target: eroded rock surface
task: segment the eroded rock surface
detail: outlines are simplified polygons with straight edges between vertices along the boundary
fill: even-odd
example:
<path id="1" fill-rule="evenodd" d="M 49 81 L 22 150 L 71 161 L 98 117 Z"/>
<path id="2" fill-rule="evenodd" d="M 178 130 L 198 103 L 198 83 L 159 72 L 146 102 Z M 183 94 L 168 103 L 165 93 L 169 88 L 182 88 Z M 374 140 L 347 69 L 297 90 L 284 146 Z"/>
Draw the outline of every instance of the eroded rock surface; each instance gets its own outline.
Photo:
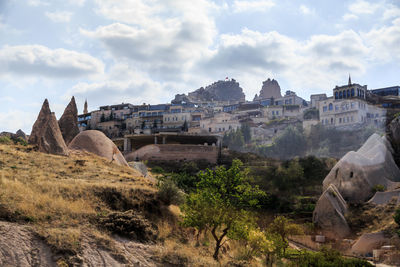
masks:
<path id="1" fill-rule="evenodd" d="M 334 185 L 330 185 L 323 193 L 319 199 L 313 214 L 313 221 L 326 232 L 325 234 L 333 238 L 342 238 L 350 234 L 350 229 L 348 224 L 344 216 L 348 208 L 346 202 L 342 197 L 338 190 Z"/>
<path id="2" fill-rule="evenodd" d="M 29 143 L 37 146 L 38 150 L 42 152 L 59 155 L 68 155 L 68 149 L 65 143 L 60 130 L 55 114 L 51 112 L 47 98 L 43 104 L 40 112 L 36 121 L 33 126 L 29 139 Z"/>
<path id="3" fill-rule="evenodd" d="M 21 266 L 19 267 L 41 266 L 45 267 L 56 266 L 56 262 L 52 259 L 51 249 L 39 238 L 33 234 L 29 227 L 18 225 L 14 223 L 2 222 L 0 220 L 0 266 Z"/>
<path id="4" fill-rule="evenodd" d="M 75 136 L 79 134 L 78 121 L 78 112 L 76 104 L 75 99 L 73 96 L 70 102 L 66 108 L 63 114 L 58 122 L 62 135 L 67 146 L 72 141 Z"/>
<path id="5" fill-rule="evenodd" d="M 276 80 L 268 78 L 267 80 L 263 82 L 263 85 L 259 95 L 260 100 L 261 99 L 270 98 L 274 98 L 274 99 L 283 97 L 282 96 L 281 93 L 281 89 L 278 82 Z"/>
<path id="6" fill-rule="evenodd" d="M 128 164 L 122 154 L 114 143 L 103 133 L 99 131 L 95 130 L 89 130 L 80 133 L 73 139 L 69 145 L 69 149 L 74 150 L 79 150 L 89 152 L 105 158 L 119 165 L 123 165 L 128 166 Z"/>
<path id="7" fill-rule="evenodd" d="M 323 188 L 326 190 L 331 184 L 335 185 L 340 193 L 346 201 L 353 203 L 363 203 L 373 196 L 372 188 L 376 185 L 383 185 L 388 190 L 394 189 L 396 185 L 400 180 L 400 171 L 393 159 L 391 146 L 385 137 L 373 134 L 357 152 L 352 151 L 347 153 L 332 169 L 323 182 Z"/>
<path id="8" fill-rule="evenodd" d="M 357 255 L 364 256 L 367 254 L 372 254 L 373 249 L 377 249 L 383 247 L 381 246 L 389 244 L 390 240 L 385 235 L 383 232 L 377 232 L 375 233 L 366 233 L 361 236 L 352 247 L 351 250 L 352 253 Z"/>

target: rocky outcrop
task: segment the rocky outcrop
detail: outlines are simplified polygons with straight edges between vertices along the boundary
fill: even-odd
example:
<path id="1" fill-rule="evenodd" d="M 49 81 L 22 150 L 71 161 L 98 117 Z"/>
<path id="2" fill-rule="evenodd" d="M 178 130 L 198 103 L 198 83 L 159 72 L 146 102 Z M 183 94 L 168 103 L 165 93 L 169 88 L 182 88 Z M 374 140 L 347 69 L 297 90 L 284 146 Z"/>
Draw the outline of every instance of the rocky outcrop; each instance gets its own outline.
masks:
<path id="1" fill-rule="evenodd" d="M 57 121 L 54 113 L 51 112 L 47 98 L 43 104 L 40 112 L 36 121 L 33 126 L 29 139 L 29 143 L 36 146 L 39 151 L 52 154 L 61 155 L 68 155 L 68 150 L 63 138 Z"/>
<path id="2" fill-rule="evenodd" d="M 16 135 L 15 133 L 16 138 L 20 138 L 24 140 L 24 141 L 28 141 L 28 139 L 25 133 L 20 129 L 16 132 Z"/>
<path id="3" fill-rule="evenodd" d="M 389 244 L 390 240 L 385 235 L 383 232 L 377 232 L 375 233 L 366 233 L 361 236 L 351 248 L 351 252 L 356 255 L 362 256 L 366 256 L 368 254 L 372 254 L 373 250 L 373 249 L 377 249 L 382 247 L 384 245 Z"/>
<path id="4" fill-rule="evenodd" d="M 66 108 L 63 114 L 58 122 L 62 135 L 67 146 L 72 141 L 75 136 L 79 134 L 78 121 L 78 112 L 76 104 L 75 99 L 73 96 L 70 102 Z"/>
<path id="5" fill-rule="evenodd" d="M 397 204 L 399 204 L 400 202 L 400 189 L 397 189 L 399 190 L 395 190 L 386 192 L 376 192 L 375 195 L 367 202 L 377 205 L 383 205 L 387 204 L 393 200 L 394 197 Z"/>
<path id="6" fill-rule="evenodd" d="M 228 101 L 245 102 L 245 93 L 244 95 L 243 90 L 239 85 L 239 84 L 236 80 L 232 79 L 225 81 L 218 81 L 204 88 L 202 87 L 190 93 L 186 96 L 185 94 L 180 94 L 176 95 L 174 100 L 170 101 L 174 103 L 187 102 L 195 103 L 206 101 Z"/>
<path id="7" fill-rule="evenodd" d="M 74 150 L 79 150 L 89 152 L 105 158 L 119 165 L 123 165 L 128 166 L 128 164 L 122 154 L 113 142 L 103 133 L 99 131 L 95 130 L 89 130 L 80 133 L 73 139 L 69 145 L 69 149 Z"/>
<path id="8" fill-rule="evenodd" d="M 331 184 L 335 185 L 340 193 L 346 201 L 353 203 L 363 203 L 373 196 L 372 188 L 376 185 L 383 185 L 387 190 L 394 189 L 396 182 L 400 182 L 400 171 L 393 159 L 392 154 L 392 149 L 385 137 L 375 134 L 371 136 L 357 152 L 352 151 L 347 153 L 332 169 L 323 182 L 323 188 L 326 190 Z"/>
<path id="9" fill-rule="evenodd" d="M 283 97 L 282 96 L 281 93 L 281 89 L 278 82 L 276 80 L 268 78 L 267 80 L 263 82 L 263 85 L 259 95 L 257 98 L 260 99 L 267 99 L 274 98 L 274 99 Z"/>
<path id="10" fill-rule="evenodd" d="M 346 213 L 348 208 L 346 203 L 337 189 L 334 185 L 330 185 L 323 193 L 319 199 L 313 214 L 313 222 L 317 224 L 323 230 L 326 235 L 332 238 L 342 238 L 350 234 L 350 229 L 348 224 L 344 216 Z"/>
<path id="11" fill-rule="evenodd" d="M 398 166 L 400 165 L 400 116 L 391 121 L 388 125 L 387 128 L 387 133 L 388 139 L 390 142 L 393 148 L 394 152 L 394 159 Z"/>

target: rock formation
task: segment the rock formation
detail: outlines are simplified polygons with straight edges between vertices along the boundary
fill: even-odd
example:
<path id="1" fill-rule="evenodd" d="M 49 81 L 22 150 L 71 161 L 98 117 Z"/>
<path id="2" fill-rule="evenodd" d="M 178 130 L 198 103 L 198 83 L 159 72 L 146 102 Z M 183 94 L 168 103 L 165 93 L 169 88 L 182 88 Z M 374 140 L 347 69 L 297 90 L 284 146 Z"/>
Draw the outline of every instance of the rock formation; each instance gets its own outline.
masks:
<path id="1" fill-rule="evenodd" d="M 277 81 L 273 79 L 268 78 L 267 80 L 263 82 L 263 84 L 262 88 L 258 97 L 258 99 L 265 99 L 274 98 L 274 99 L 283 97 L 282 96 L 281 93 L 281 89 Z"/>
<path id="2" fill-rule="evenodd" d="M 394 158 L 398 166 L 400 163 L 400 117 L 397 117 L 391 121 L 387 127 L 387 133 L 388 139 L 390 142 L 394 150 Z"/>
<path id="3" fill-rule="evenodd" d="M 68 155 L 68 150 L 63 138 L 57 121 L 54 113 L 52 113 L 49 107 L 48 99 L 45 99 L 40 112 L 36 121 L 33 126 L 29 140 L 29 144 L 36 145 L 39 151 L 52 154 L 63 155 Z"/>
<path id="4" fill-rule="evenodd" d="M 366 233 L 361 236 L 351 248 L 351 252 L 356 255 L 365 256 L 367 255 L 365 254 L 372 254 L 373 250 L 373 249 L 377 249 L 382 247 L 384 245 L 389 244 L 390 240 L 386 237 L 385 236 L 383 232 L 378 232 L 374 233 Z"/>
<path id="5" fill-rule="evenodd" d="M 347 153 L 332 169 L 323 182 L 323 187 L 325 190 L 333 183 L 345 200 L 354 203 L 363 203 L 373 196 L 372 188 L 376 185 L 383 185 L 387 190 L 393 188 L 400 179 L 400 171 L 393 159 L 392 154 L 392 149 L 385 137 L 381 137 L 374 133 L 357 152 L 352 151 Z"/>
<path id="6" fill-rule="evenodd" d="M 15 137 L 17 138 L 21 138 L 25 141 L 28 141 L 28 139 L 25 133 L 20 129 L 16 132 Z"/>
<path id="7" fill-rule="evenodd" d="M 128 166 L 126 161 L 122 154 L 113 142 L 103 133 L 99 131 L 95 130 L 89 130 L 80 133 L 73 139 L 69 145 L 69 149 L 74 150 L 79 150 L 89 152 L 105 158 L 119 165 L 123 165 Z"/>
<path id="8" fill-rule="evenodd" d="M 344 216 L 347 211 L 347 205 L 345 201 L 342 197 L 337 189 L 334 185 L 330 185 L 323 193 L 319 199 L 313 214 L 313 222 L 315 223 L 324 230 L 325 230 L 327 235 L 333 238 L 342 238 L 350 234 L 350 229 Z"/>
<path id="9" fill-rule="evenodd" d="M 70 102 L 66 108 L 58 123 L 63 137 L 66 144 L 67 146 L 72 141 L 75 136 L 79 134 L 78 121 L 78 112 L 76 104 L 75 99 L 73 96 Z"/>
<path id="10" fill-rule="evenodd" d="M 395 190 L 386 192 L 376 192 L 375 195 L 367 202 L 377 205 L 383 205 L 387 204 L 392 201 L 393 198 L 396 198 L 396 201 L 398 205 L 400 202 L 400 189 L 397 189 L 399 190 Z"/>
<path id="11" fill-rule="evenodd" d="M 182 101 L 195 103 L 199 102 L 208 101 L 232 101 L 245 102 L 245 93 L 244 95 L 243 90 L 239 85 L 239 84 L 236 80 L 232 79 L 225 81 L 218 81 L 204 88 L 202 87 L 190 93 L 186 96 L 185 94 L 180 94 L 176 95 L 174 100 L 170 101 L 174 103 L 178 103 Z"/>

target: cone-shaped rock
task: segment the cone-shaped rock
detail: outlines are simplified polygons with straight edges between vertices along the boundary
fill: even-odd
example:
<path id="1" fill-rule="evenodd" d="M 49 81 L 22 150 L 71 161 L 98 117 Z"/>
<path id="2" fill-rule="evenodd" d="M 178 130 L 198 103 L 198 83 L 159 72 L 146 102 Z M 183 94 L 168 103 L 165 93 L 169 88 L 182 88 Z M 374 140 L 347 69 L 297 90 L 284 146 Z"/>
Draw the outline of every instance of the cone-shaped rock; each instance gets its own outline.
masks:
<path id="1" fill-rule="evenodd" d="M 95 130 L 87 130 L 89 131 L 84 131 L 78 134 L 72 141 L 69 145 L 69 149 L 74 150 L 79 150 L 89 152 L 105 158 L 119 165 L 123 165 L 128 166 L 128 164 L 122 154 L 114 143 L 103 133 L 99 131 Z"/>
<path id="2" fill-rule="evenodd" d="M 54 114 L 50 111 L 48 100 L 46 99 L 43 104 L 40 112 L 36 121 L 33 126 L 31 134 L 29 138 L 29 143 L 37 146 L 39 151 L 48 153 L 52 154 L 63 155 L 68 155 L 68 149 L 65 143 L 60 130 L 58 123 Z"/>
<path id="3" fill-rule="evenodd" d="M 78 122 L 78 112 L 76 104 L 75 99 L 73 96 L 70 102 L 66 108 L 58 123 L 63 137 L 66 144 L 67 145 L 72 141 L 75 136 L 79 134 L 79 130 L 77 120 Z"/>
<path id="4" fill-rule="evenodd" d="M 347 211 L 347 205 L 345 201 L 337 189 L 334 185 L 330 185 L 324 192 L 319 199 L 313 214 L 313 220 L 324 232 L 328 236 L 335 238 L 342 238 L 350 234 L 350 229 L 346 220 L 344 216 Z"/>

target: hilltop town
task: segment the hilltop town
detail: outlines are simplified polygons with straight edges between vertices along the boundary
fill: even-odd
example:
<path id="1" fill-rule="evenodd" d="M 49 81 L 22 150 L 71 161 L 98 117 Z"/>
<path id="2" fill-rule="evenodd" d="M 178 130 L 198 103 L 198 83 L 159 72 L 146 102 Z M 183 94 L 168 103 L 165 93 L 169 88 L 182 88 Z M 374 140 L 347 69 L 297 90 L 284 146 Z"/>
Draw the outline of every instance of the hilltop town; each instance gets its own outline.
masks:
<path id="1" fill-rule="evenodd" d="M 312 94 L 309 101 L 300 97 L 293 91 L 288 90 L 283 93 L 278 82 L 273 79 L 268 79 L 262 83 L 260 93 L 256 95 L 252 101 L 245 101 L 245 96 L 242 89 L 237 81 L 233 79 L 220 80 L 210 85 L 187 94 L 178 94 L 170 103 L 162 104 L 147 104 L 137 105 L 126 103 L 115 105 L 101 106 L 98 110 L 88 111 L 86 101 L 83 113 L 78 116 L 78 124 L 80 131 L 96 129 L 101 131 L 111 138 L 115 140 L 134 135 L 156 135 L 161 133 L 195 135 L 213 135 L 222 137 L 228 133 L 239 129 L 244 125 L 249 126 L 252 139 L 258 146 L 271 145 L 276 137 L 282 134 L 288 125 L 299 125 L 308 134 L 315 125 L 344 132 L 358 130 L 368 127 L 383 130 L 386 122 L 387 114 L 394 114 L 400 106 L 399 100 L 393 100 L 393 96 L 399 96 L 400 86 L 394 86 L 369 90 L 366 85 L 362 85 L 352 82 L 349 75 L 348 84 L 333 87 L 331 97 L 324 94 Z M 121 150 L 127 152 L 134 150 L 126 141 L 117 142 Z M 157 144 L 157 138 L 153 143 Z"/>

